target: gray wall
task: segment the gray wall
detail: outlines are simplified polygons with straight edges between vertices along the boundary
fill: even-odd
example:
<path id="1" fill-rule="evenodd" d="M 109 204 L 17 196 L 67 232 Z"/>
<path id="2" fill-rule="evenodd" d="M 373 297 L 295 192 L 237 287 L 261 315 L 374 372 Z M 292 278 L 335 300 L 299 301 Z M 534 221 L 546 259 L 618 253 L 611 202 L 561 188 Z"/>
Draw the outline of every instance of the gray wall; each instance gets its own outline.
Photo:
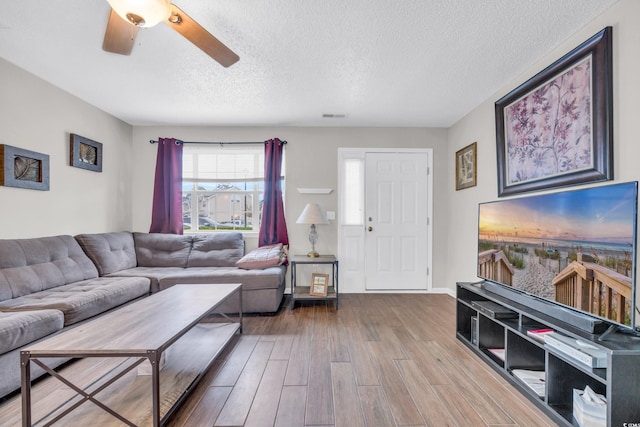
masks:
<path id="1" fill-rule="evenodd" d="M 138 230 L 148 230 L 150 223 L 150 209 L 152 201 L 153 177 L 157 146 L 149 144 L 150 139 L 156 140 L 160 137 L 173 137 L 186 141 L 262 141 L 276 137 L 289 141 L 285 148 L 286 164 L 285 208 L 289 235 L 291 253 L 305 253 L 308 249 L 307 226 L 297 225 L 295 221 L 307 202 L 316 201 L 326 210 L 338 211 L 337 176 L 338 147 L 375 148 L 433 148 L 434 209 L 433 264 L 433 287 L 443 287 L 446 275 L 444 270 L 447 240 L 446 185 L 449 172 L 447 158 L 446 129 L 406 128 L 318 128 L 272 127 L 223 128 L 217 127 L 134 127 L 133 138 L 134 183 L 136 183 L 133 195 L 133 229 Z M 322 253 L 337 253 L 338 230 L 335 222 L 326 226 L 317 227 L 321 237 L 316 248 Z M 299 194 L 297 187 L 310 187 L 333 188 L 333 192 L 328 195 Z M 250 247 L 258 243 L 254 236 L 247 239 Z M 344 290 L 348 290 L 346 283 Z"/>
<path id="2" fill-rule="evenodd" d="M 476 280 L 476 246 L 477 208 L 478 202 L 497 200 L 496 144 L 494 115 L 494 103 L 503 96 L 605 27 L 613 26 L 614 136 L 614 166 L 615 182 L 635 181 L 640 179 L 638 122 L 640 115 L 640 82 L 637 77 L 640 66 L 640 56 L 637 49 L 640 44 L 640 2 L 633 0 L 624 0 L 617 3 L 548 54 L 507 84 L 497 93 L 448 130 L 448 164 L 454 164 L 455 151 L 474 141 L 478 142 L 478 183 L 477 187 L 456 192 L 453 174 L 449 174 L 447 193 L 450 216 L 448 226 L 449 249 L 447 259 L 447 285 L 454 290 L 455 282 Z"/>
<path id="3" fill-rule="evenodd" d="M 131 137 L 132 127 L 123 122 L 5 61 L 0 58 L 0 143 L 50 155 L 50 191 L 40 191 L 0 186 L 0 238 L 34 237 L 48 235 L 128 229 L 131 224 L 131 170 Z M 104 143 L 103 173 L 98 173 L 69 166 L 69 133 L 74 133 Z"/>

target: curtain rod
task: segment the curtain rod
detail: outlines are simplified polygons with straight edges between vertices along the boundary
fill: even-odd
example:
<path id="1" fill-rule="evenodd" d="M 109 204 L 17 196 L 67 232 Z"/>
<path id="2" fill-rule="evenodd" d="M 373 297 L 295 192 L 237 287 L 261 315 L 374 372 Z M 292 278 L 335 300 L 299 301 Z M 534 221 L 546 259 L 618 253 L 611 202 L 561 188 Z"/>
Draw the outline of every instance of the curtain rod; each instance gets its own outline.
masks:
<path id="1" fill-rule="evenodd" d="M 223 146 L 224 145 L 252 145 L 265 144 L 267 141 L 255 142 L 192 142 L 176 140 L 176 144 L 211 144 Z M 155 140 L 150 140 L 149 144 L 155 144 L 159 142 Z M 288 144 L 286 140 L 280 142 L 284 145 Z"/>

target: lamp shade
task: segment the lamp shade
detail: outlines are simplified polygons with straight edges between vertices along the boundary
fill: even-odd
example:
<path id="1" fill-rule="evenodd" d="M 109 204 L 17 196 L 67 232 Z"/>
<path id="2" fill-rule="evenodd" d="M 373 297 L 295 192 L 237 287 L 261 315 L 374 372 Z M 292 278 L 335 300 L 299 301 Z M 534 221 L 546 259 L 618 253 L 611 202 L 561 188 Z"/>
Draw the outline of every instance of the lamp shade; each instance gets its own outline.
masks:
<path id="1" fill-rule="evenodd" d="M 171 14 L 171 9 L 169 0 L 107 0 L 113 10 L 121 17 L 128 22 L 141 27 L 151 27 L 169 18 Z"/>
<path id="2" fill-rule="evenodd" d="M 314 203 L 308 203 L 298 218 L 296 223 L 301 224 L 329 224 L 328 220 L 325 213 L 318 204 Z"/>

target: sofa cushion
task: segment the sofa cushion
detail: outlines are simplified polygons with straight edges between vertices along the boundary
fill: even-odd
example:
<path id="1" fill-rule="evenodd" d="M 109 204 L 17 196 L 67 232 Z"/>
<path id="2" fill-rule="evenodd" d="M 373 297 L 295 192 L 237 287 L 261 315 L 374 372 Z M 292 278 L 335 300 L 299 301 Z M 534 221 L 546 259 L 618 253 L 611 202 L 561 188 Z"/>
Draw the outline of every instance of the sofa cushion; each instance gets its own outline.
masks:
<path id="1" fill-rule="evenodd" d="M 166 276 L 177 273 L 181 273 L 185 271 L 185 268 L 175 267 L 134 267 L 134 268 L 118 271 L 105 277 L 144 277 L 149 278 L 151 282 L 150 287 L 151 293 L 156 293 L 159 289 L 159 279 Z"/>
<path id="2" fill-rule="evenodd" d="M 159 289 L 164 290 L 171 286 L 178 284 L 205 284 L 228 283 L 241 283 L 243 287 L 243 292 L 258 289 L 269 289 L 278 288 L 284 282 L 286 271 L 286 266 L 279 266 L 257 270 L 245 270 L 234 267 L 201 267 L 191 268 L 171 274 L 166 275 L 159 279 Z"/>
<path id="3" fill-rule="evenodd" d="M 248 253 L 236 262 L 236 266 L 243 269 L 261 269 L 281 265 L 286 261 L 286 253 L 282 243 L 277 243 L 279 244 L 270 245 L 257 248 Z"/>
<path id="4" fill-rule="evenodd" d="M 217 233 L 193 235 L 193 245 L 188 260 L 187 267 L 233 267 L 238 260 L 244 255 L 244 242 L 243 235 L 238 232 L 226 232 L 224 233 Z"/>
<path id="5" fill-rule="evenodd" d="M 183 235 L 152 233 L 143 233 L 133 232 L 134 237 L 137 265 L 141 267 L 187 267 L 188 258 L 191 250 L 193 237 L 192 235 Z"/>
<path id="6" fill-rule="evenodd" d="M 18 239 L 0 240 L 0 301 L 24 296 L 32 293 L 99 276 L 96 268 L 73 237 L 65 235 L 27 239 Z"/>
<path id="7" fill-rule="evenodd" d="M 82 234 L 75 236 L 75 238 L 89 258 L 93 261 L 96 266 L 100 276 L 102 276 L 122 270 L 137 266 L 135 247 L 132 233 L 128 232 L 110 232 L 112 233 L 88 234 Z"/>
<path id="8" fill-rule="evenodd" d="M 57 310 L 38 310 L 34 311 L 14 312 L 0 312 L 0 354 L 2 354 L 30 343 L 62 329 L 64 320 L 63 313 Z"/>
<path id="9" fill-rule="evenodd" d="M 64 315 L 64 325 L 66 326 L 91 317 L 145 295 L 149 293 L 150 282 L 148 278 L 122 277 L 102 277 L 72 283 L 67 285 L 57 287 L 5 301 L 0 302 L 0 311 L 25 311 L 43 309 L 53 309 L 60 310 Z"/>

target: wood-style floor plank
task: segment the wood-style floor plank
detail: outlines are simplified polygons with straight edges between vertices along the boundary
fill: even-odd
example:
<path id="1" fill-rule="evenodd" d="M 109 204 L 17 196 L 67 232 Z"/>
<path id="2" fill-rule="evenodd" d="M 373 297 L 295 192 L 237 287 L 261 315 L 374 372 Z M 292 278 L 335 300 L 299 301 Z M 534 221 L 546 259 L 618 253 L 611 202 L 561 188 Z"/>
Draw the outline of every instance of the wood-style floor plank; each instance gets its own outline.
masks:
<path id="1" fill-rule="evenodd" d="M 311 346 L 312 350 L 310 360 L 305 422 L 309 425 L 334 425 L 334 416 L 331 366 L 330 355 L 328 347 L 328 341 L 324 339 L 314 339 Z"/>
<path id="2" fill-rule="evenodd" d="M 216 426 L 234 426 L 243 425 L 247 417 L 265 369 L 273 346 L 273 342 L 258 342 L 245 367 L 232 390 L 215 423 Z"/>
<path id="3" fill-rule="evenodd" d="M 213 421 L 217 418 L 233 387 L 209 387 L 204 390 L 201 399 L 198 400 L 193 410 L 186 414 L 179 413 L 172 418 L 169 424 L 172 427 L 203 426 L 209 426 L 213 425 Z"/>
<path id="4" fill-rule="evenodd" d="M 366 385 L 379 385 L 380 383 L 377 374 L 376 368 L 366 346 L 366 344 L 358 330 L 356 326 L 351 326 L 348 331 L 350 356 L 357 384 L 361 386 Z"/>
<path id="5" fill-rule="evenodd" d="M 330 356 L 331 362 L 350 362 L 351 360 L 349 349 L 349 340 L 347 327 L 339 323 L 328 330 L 329 342 Z"/>
<path id="6" fill-rule="evenodd" d="M 274 425 L 281 393 L 283 386 L 287 362 L 282 360 L 270 360 L 268 362 L 258 389 L 252 404 L 246 421 L 245 426 L 256 427 L 270 427 Z"/>
<path id="7" fill-rule="evenodd" d="M 474 408 L 466 399 L 464 395 L 459 391 L 455 385 L 434 385 L 432 388 L 450 412 L 458 425 L 463 426 L 483 426 L 487 425 L 482 418 Z"/>
<path id="8" fill-rule="evenodd" d="M 553 426 L 553 421 L 455 338 L 455 299 L 447 295 L 407 294 L 345 294 L 340 296 L 340 311 L 331 302 L 301 303 L 290 311 L 287 300 L 276 316 L 245 316 L 244 334 L 237 337 L 212 366 L 168 423 L 170 427 L 266 426 L 287 427 L 326 426 L 386 427 L 409 426 Z M 82 384 L 100 383 L 121 360 L 84 359 L 61 368 L 65 375 Z M 71 399 L 71 391 L 51 377 L 34 384 L 33 394 L 38 413 L 52 413 L 60 403 Z M 0 401 L 0 427 L 21 426 L 20 394 Z M 115 420 L 97 412 L 91 427 L 121 425 Z M 73 427 L 73 416 L 57 424 L 66 427 Z M 108 393 L 118 399 L 117 383 Z"/>
<path id="9" fill-rule="evenodd" d="M 382 386 L 359 386 L 358 389 L 359 396 L 363 410 L 366 426 L 371 427 L 387 427 L 396 425 L 387 397 Z"/>
<path id="10" fill-rule="evenodd" d="M 414 403 L 400 374 L 395 367 L 393 356 L 398 352 L 388 348 L 386 343 L 382 342 L 368 342 L 369 350 L 372 354 L 376 365 L 381 384 L 383 387 L 392 412 L 397 425 L 407 425 L 411 426 L 420 425 L 424 425 L 424 421 L 420 413 Z"/>
<path id="11" fill-rule="evenodd" d="M 276 421 L 274 427 L 285 427 L 304 426 L 305 406 L 307 391 L 307 386 L 284 386 L 281 393 L 280 403 L 277 409 Z"/>
<path id="12" fill-rule="evenodd" d="M 402 376 L 413 399 L 418 409 L 429 426 L 440 426 L 444 427 L 457 425 L 451 414 L 443 402 L 439 399 L 426 378 L 413 360 L 397 360 L 395 363 Z"/>
<path id="13" fill-rule="evenodd" d="M 234 386 L 237 380 L 242 372 L 258 341 L 259 336 L 244 334 L 239 340 L 233 350 L 216 376 L 212 385 L 217 386 Z"/>
<path id="14" fill-rule="evenodd" d="M 358 395 L 358 390 L 353 370 L 351 363 L 341 362 L 336 362 L 331 364 L 333 399 L 334 400 L 335 422 L 335 427 L 365 427 L 365 423 Z"/>
<path id="15" fill-rule="evenodd" d="M 308 336 L 300 334 L 295 336 L 292 341 L 292 345 L 290 357 L 288 363 L 284 384 L 287 386 L 302 385 L 307 385 L 308 381 L 308 375 L 311 352 L 311 340 Z"/>
<path id="16" fill-rule="evenodd" d="M 492 395 L 487 392 L 484 384 L 479 384 L 473 381 L 473 378 L 465 368 L 465 363 L 455 359 L 447 358 L 447 352 L 436 342 L 430 341 L 429 344 L 435 358 L 439 358 L 446 367 L 447 375 L 451 378 L 453 383 L 457 386 L 458 391 L 465 396 L 477 413 L 480 414 L 487 424 L 492 425 L 513 425 L 514 422 L 494 399 Z M 471 363 L 481 363 L 478 358 Z M 479 365 L 476 369 L 483 369 Z"/>

